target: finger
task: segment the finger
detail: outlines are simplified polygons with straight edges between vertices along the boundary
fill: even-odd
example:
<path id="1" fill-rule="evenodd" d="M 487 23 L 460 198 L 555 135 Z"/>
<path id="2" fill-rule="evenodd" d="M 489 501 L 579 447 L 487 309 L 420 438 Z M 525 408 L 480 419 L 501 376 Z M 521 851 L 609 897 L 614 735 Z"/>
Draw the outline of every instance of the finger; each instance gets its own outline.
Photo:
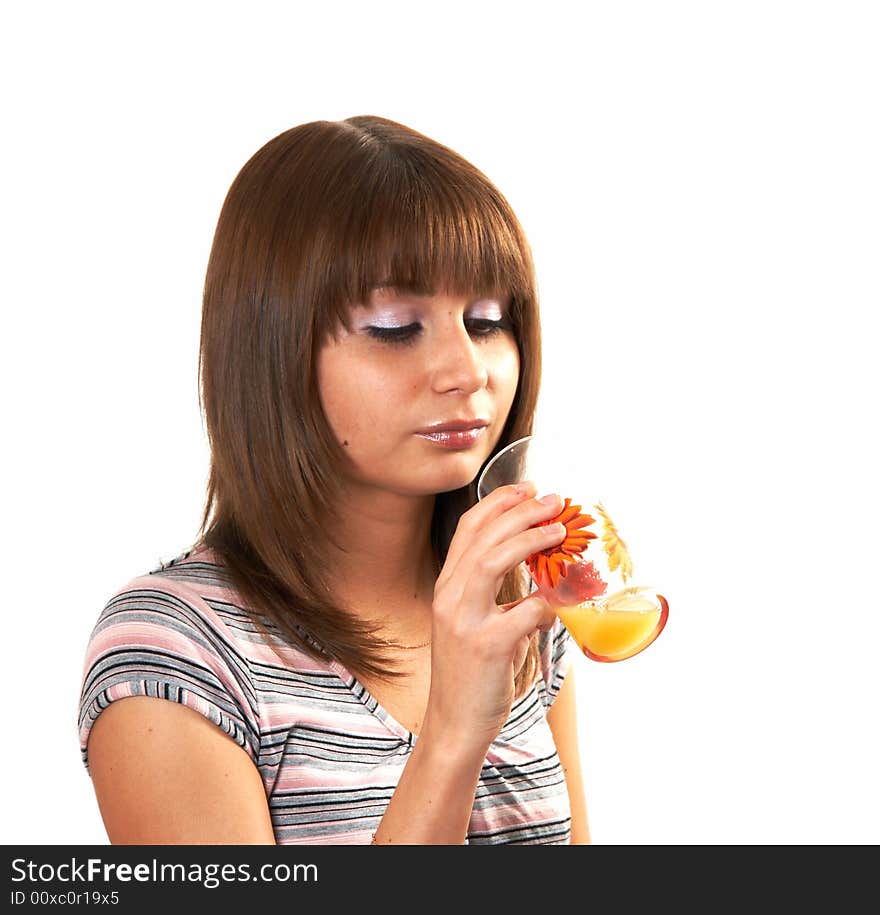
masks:
<path id="1" fill-rule="evenodd" d="M 548 608 L 541 621 L 536 628 L 541 631 L 550 631 L 557 616 L 553 605 L 547 600 Z M 530 595 L 525 598 L 521 598 L 511 602 L 500 604 L 498 606 L 503 613 L 516 606 L 524 600 L 533 595 Z"/>
<path id="2" fill-rule="evenodd" d="M 462 558 L 458 567 L 459 576 L 464 585 L 460 597 L 461 608 L 473 607 L 475 616 L 485 615 L 487 607 L 497 606 L 495 600 L 507 574 L 534 553 L 557 546 L 563 541 L 567 531 L 562 523 L 529 528 L 499 544 L 493 549 L 475 552 Z"/>
<path id="3" fill-rule="evenodd" d="M 532 635 L 536 629 L 550 629 L 557 615 L 546 599 L 537 594 L 533 594 L 528 597 L 514 604 L 499 615 L 500 625 L 504 627 L 505 638 L 513 640 Z"/>
<path id="4" fill-rule="evenodd" d="M 473 540 L 491 521 L 510 509 L 533 497 L 536 491 L 536 483 L 527 480 L 516 484 L 509 484 L 497 488 L 462 514 L 449 546 L 441 575 L 445 577 L 454 573 L 458 563 L 464 553 L 471 549 Z"/>
<path id="5" fill-rule="evenodd" d="M 516 505 L 496 518 L 481 531 L 481 542 L 488 546 L 496 545 L 525 530 L 547 522 L 561 513 L 564 503 L 560 494 L 552 493 L 542 497 L 544 501 L 534 498 L 529 498 Z"/>
<path id="6" fill-rule="evenodd" d="M 464 556 L 475 560 L 478 554 L 473 545 L 478 541 L 479 548 L 485 550 L 493 547 L 528 528 L 541 524 L 559 514 L 563 506 L 563 499 L 557 494 L 548 494 L 543 501 L 533 498 L 534 482 L 526 481 L 530 496 L 517 498 L 513 493 L 504 500 L 499 500 L 492 508 L 491 512 L 480 513 L 476 510 L 482 507 L 483 502 L 469 509 L 462 517 L 452 541 L 447 559 L 449 573 L 455 572 Z M 468 569 L 468 565 L 463 565 L 461 569 Z M 500 491 L 496 490 L 487 499 Z"/>

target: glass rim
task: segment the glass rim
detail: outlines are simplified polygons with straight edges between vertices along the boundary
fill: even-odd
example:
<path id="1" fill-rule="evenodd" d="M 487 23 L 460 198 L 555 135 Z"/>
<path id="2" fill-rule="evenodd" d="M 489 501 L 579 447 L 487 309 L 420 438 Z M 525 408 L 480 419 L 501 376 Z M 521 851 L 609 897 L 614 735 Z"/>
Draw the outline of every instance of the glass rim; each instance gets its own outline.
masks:
<path id="1" fill-rule="evenodd" d="M 532 440 L 538 437 L 533 433 L 529 434 L 511 442 L 494 455 L 484 467 L 477 479 L 476 486 L 476 491 L 478 500 L 482 498 L 481 493 L 481 489 L 483 481 L 488 473 L 496 464 L 500 458 L 516 447 Z"/>

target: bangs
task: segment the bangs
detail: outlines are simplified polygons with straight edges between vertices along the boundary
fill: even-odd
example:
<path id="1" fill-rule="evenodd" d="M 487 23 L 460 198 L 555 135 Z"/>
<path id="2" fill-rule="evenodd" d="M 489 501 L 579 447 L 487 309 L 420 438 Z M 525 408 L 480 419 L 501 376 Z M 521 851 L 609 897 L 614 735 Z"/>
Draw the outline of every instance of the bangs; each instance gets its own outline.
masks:
<path id="1" fill-rule="evenodd" d="M 463 169 L 459 160 L 445 172 L 435 155 L 413 163 L 395 158 L 382 169 L 364 169 L 362 184 L 350 190 L 353 198 L 348 218 L 325 227 L 324 249 L 338 254 L 325 272 L 325 308 L 319 310 L 328 320 L 328 327 L 318 328 L 320 337 L 342 324 L 349 331 L 353 306 L 367 304 L 374 289 L 381 287 L 425 296 L 446 293 L 460 297 L 483 296 L 511 300 L 510 317 L 518 327 L 523 307 L 535 306 L 531 254 L 509 205 L 479 171 Z M 337 235 L 330 241 L 325 233 Z"/>

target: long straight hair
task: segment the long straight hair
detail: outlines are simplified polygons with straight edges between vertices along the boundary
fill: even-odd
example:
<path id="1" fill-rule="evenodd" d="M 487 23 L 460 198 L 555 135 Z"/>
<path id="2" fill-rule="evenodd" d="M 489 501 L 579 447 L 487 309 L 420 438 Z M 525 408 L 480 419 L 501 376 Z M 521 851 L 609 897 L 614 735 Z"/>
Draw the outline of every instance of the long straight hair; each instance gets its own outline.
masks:
<path id="1" fill-rule="evenodd" d="M 340 121 L 313 121 L 285 131 L 261 147 L 238 172 L 223 203 L 209 257 L 204 290 L 199 357 L 199 400 L 209 441 L 210 467 L 200 536 L 215 552 L 257 626 L 282 636 L 315 658 L 334 659 L 350 670 L 389 679 L 399 675 L 375 624 L 367 623 L 335 599 L 328 545 L 342 546 L 330 535 L 325 519 L 340 515 L 335 497 L 350 458 L 332 434 L 317 390 L 316 359 L 321 346 L 341 325 L 349 329 L 351 304 L 366 302 L 375 285 L 397 286 L 432 295 L 440 288 L 456 295 L 511 296 L 510 318 L 520 357 L 520 377 L 511 410 L 494 452 L 532 431 L 541 373 L 540 327 L 534 266 L 528 242 L 508 202 L 483 173 L 451 149 L 406 126 L 378 116 L 359 116 Z M 436 559 L 442 565 L 460 516 L 477 501 L 475 480 L 460 489 L 436 495 L 430 535 Z M 519 569 L 507 574 L 497 601 L 510 602 L 529 595 L 528 581 Z M 536 636 L 515 682 L 518 695 L 526 690 L 538 668 Z"/>

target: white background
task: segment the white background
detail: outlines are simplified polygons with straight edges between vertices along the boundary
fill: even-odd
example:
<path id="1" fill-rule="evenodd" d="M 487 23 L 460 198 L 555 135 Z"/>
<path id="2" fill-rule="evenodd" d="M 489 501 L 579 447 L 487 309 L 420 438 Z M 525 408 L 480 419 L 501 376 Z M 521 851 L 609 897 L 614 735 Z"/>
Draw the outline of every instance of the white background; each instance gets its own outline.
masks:
<path id="1" fill-rule="evenodd" d="M 200 295 L 214 226 L 228 186 L 251 153 L 284 129 L 312 120 L 376 113 L 402 122 L 458 150 L 488 175 L 513 205 L 533 246 L 542 300 L 546 366 L 538 427 L 566 423 L 589 472 L 626 516 L 629 533 L 672 602 L 668 628 L 648 651 L 619 665 L 576 659 L 582 752 L 595 843 L 875 843 L 879 840 L 878 661 L 877 311 L 880 304 L 880 32 L 877 5 L 865 2 L 615 2 L 600 3 L 394 2 L 306 4 L 282 3 L 31 3 L 4 14 L 0 53 L 4 91 L 2 242 L 4 261 L 2 337 L 4 629 L 3 843 L 87 844 L 107 841 L 77 743 L 76 716 L 83 650 L 97 614 L 114 589 L 192 542 L 202 508 L 208 456 L 196 388 Z"/>

